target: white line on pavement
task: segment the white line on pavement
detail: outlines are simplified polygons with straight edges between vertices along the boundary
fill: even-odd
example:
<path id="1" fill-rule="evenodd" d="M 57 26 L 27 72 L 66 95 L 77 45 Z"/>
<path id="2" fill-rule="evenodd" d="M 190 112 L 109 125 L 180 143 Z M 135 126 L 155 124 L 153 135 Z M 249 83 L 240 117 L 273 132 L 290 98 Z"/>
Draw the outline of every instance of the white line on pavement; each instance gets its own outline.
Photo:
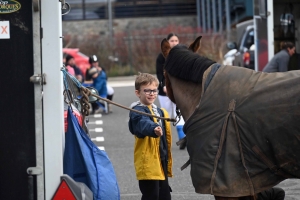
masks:
<path id="1" fill-rule="evenodd" d="M 105 148 L 102 146 L 98 146 L 99 149 L 105 151 Z"/>
<path id="2" fill-rule="evenodd" d="M 97 120 L 94 122 L 88 122 L 88 124 L 92 124 L 101 125 L 103 124 L 103 121 L 101 120 Z"/>
<path id="3" fill-rule="evenodd" d="M 101 118 L 102 116 L 102 114 L 94 114 L 94 117 L 97 118 Z"/>
<path id="4" fill-rule="evenodd" d="M 98 137 L 94 138 L 91 138 L 92 141 L 100 142 L 104 141 L 104 137 Z"/>
<path id="5" fill-rule="evenodd" d="M 97 128 L 93 129 L 91 129 L 88 131 L 95 132 L 103 132 L 103 128 Z"/>
<path id="6" fill-rule="evenodd" d="M 109 86 L 114 87 L 123 87 L 130 86 L 134 86 L 135 82 L 134 84 L 134 81 L 125 81 L 123 82 L 111 82 L 110 81 Z"/>

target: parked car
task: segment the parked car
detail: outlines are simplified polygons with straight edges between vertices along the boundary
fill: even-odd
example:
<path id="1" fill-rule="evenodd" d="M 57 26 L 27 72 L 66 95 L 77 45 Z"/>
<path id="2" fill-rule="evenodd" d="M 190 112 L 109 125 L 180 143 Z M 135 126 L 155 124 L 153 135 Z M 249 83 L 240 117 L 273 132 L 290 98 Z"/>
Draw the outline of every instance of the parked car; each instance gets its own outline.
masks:
<path id="1" fill-rule="evenodd" d="M 254 71 L 254 58 L 255 44 L 252 44 L 249 49 L 244 52 L 243 57 L 243 67 L 250 68 L 248 69 L 253 69 Z"/>
<path id="2" fill-rule="evenodd" d="M 227 44 L 227 48 L 231 51 L 235 49 L 237 51 L 233 54 L 231 54 L 232 65 L 237 66 L 244 67 L 252 69 L 254 69 L 254 49 L 255 51 L 254 42 L 254 29 L 253 22 L 251 25 L 251 22 L 247 22 L 248 24 L 249 25 L 245 26 L 236 27 L 241 29 L 244 28 L 240 35 L 238 34 L 239 41 L 238 43 L 234 42 L 228 42 Z M 238 33 L 241 31 L 237 30 Z"/>

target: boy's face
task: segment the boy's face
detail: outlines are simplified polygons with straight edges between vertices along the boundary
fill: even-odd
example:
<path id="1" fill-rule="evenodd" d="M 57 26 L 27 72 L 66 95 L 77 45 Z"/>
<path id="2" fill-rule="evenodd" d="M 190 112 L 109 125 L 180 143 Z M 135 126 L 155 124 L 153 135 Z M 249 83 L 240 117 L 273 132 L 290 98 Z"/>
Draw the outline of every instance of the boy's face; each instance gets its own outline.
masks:
<path id="1" fill-rule="evenodd" d="M 140 88 L 140 90 L 135 90 L 135 93 L 138 98 L 139 98 L 141 103 L 145 105 L 150 105 L 154 102 L 157 97 L 158 90 L 157 89 L 158 86 L 153 82 L 152 84 L 144 85 L 143 84 Z"/>

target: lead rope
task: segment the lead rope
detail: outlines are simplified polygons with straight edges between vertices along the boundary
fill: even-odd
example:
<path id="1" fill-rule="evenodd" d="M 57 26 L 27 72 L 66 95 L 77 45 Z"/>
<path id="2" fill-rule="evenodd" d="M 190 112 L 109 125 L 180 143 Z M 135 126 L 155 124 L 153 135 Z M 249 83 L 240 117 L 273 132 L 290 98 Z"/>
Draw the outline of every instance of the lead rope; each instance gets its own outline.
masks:
<path id="1" fill-rule="evenodd" d="M 80 100 L 81 107 L 81 111 L 83 115 L 88 116 L 90 114 L 89 109 L 90 111 L 89 97 L 91 94 L 90 90 L 84 87 L 81 87 L 81 92 L 82 96 Z"/>
<path id="2" fill-rule="evenodd" d="M 88 97 L 91 96 L 95 97 L 99 100 L 101 100 L 114 105 L 130 111 L 136 112 L 140 114 L 148 116 L 157 118 L 159 119 L 178 123 L 176 119 L 172 118 L 167 118 L 154 115 L 143 112 L 129 108 L 114 102 L 109 100 L 105 98 L 103 98 L 90 92 L 90 90 L 85 87 L 83 87 L 81 83 L 74 77 L 68 73 L 64 67 L 60 69 L 63 73 L 64 77 L 64 81 L 65 81 L 65 77 L 68 75 L 71 79 L 77 86 L 80 89 L 82 96 L 80 100 L 81 108 L 82 108 L 81 111 L 84 117 L 82 118 L 84 118 L 90 114 L 89 111 L 90 106 Z"/>
<path id="3" fill-rule="evenodd" d="M 80 103 L 81 107 L 80 111 L 82 114 L 82 124 L 85 124 L 85 119 L 89 114 L 89 112 L 90 106 L 88 97 L 91 92 L 87 89 L 86 90 L 82 90 L 82 88 L 83 88 L 80 82 L 73 76 L 68 73 L 65 67 L 62 67 L 61 70 L 63 73 L 64 87 L 65 85 L 64 96 L 65 102 L 68 104 L 72 111 L 73 111 L 73 109 L 71 105 L 74 102 L 72 93 L 75 90 L 71 91 L 69 88 L 68 84 L 67 77 L 70 78 L 71 82 L 72 80 L 78 88 L 81 89 L 80 91 L 82 96 L 82 98 L 80 98 Z M 68 99 L 68 102 L 65 100 Z M 70 87 L 72 87 L 71 85 Z"/>
<path id="4" fill-rule="evenodd" d="M 96 97 L 98 100 L 102 100 L 110 104 L 113 104 L 114 105 L 130 111 L 137 112 L 137 113 L 152 117 L 159 118 L 157 119 L 165 120 L 173 122 L 176 122 L 176 119 L 172 118 L 167 118 L 158 116 L 143 112 L 133 109 L 126 107 L 122 105 L 109 100 L 105 98 L 103 98 L 90 92 L 89 89 L 85 88 L 86 87 L 81 86 L 81 91 L 82 90 L 84 95 L 85 93 L 86 95 L 84 98 L 86 98 L 87 97 L 87 101 L 88 101 L 88 96 L 94 96 L 92 97 Z M 89 95 L 87 95 L 87 94 L 87 91 L 89 92 Z"/>

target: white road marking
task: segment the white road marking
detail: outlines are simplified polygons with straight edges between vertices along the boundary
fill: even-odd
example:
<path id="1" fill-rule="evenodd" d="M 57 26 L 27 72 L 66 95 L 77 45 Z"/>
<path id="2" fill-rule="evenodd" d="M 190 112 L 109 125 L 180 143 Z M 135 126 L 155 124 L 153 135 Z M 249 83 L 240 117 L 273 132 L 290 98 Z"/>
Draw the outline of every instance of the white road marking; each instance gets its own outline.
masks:
<path id="1" fill-rule="evenodd" d="M 94 117 L 97 118 L 101 118 L 102 116 L 102 114 L 94 114 Z"/>
<path id="2" fill-rule="evenodd" d="M 97 128 L 93 129 L 91 129 L 88 131 L 95 132 L 103 132 L 103 128 Z"/>
<path id="3" fill-rule="evenodd" d="M 99 149 L 105 151 L 105 148 L 102 146 L 98 146 Z"/>
<path id="4" fill-rule="evenodd" d="M 103 132 L 103 128 L 95 128 L 95 132 Z"/>
<path id="5" fill-rule="evenodd" d="M 87 125 L 91 124 L 92 126 L 92 124 L 99 125 L 103 125 L 103 120 L 96 120 L 94 121 L 89 121 Z M 98 133 L 103 132 L 103 128 L 99 127 L 100 128 L 90 129 L 89 130 L 90 132 L 94 132 Z M 105 141 L 104 140 L 104 137 L 97 137 L 95 138 L 91 138 L 92 141 L 101 142 Z M 96 118 L 101 118 L 102 116 L 102 114 L 94 114 L 93 117 Z M 105 148 L 102 146 L 98 146 L 99 149 L 105 151 Z"/>
<path id="6" fill-rule="evenodd" d="M 135 82 L 133 81 L 126 81 L 122 82 L 111 82 L 110 81 L 109 86 L 114 87 L 119 87 L 134 86 L 135 84 Z"/>
<path id="7" fill-rule="evenodd" d="M 99 142 L 103 142 L 104 141 L 104 137 L 97 137 L 95 138 L 90 139 L 93 141 Z"/>
<path id="8" fill-rule="evenodd" d="M 97 120 L 93 122 L 88 122 L 88 124 L 92 124 L 101 125 L 103 124 L 103 121 L 101 120 Z"/>

